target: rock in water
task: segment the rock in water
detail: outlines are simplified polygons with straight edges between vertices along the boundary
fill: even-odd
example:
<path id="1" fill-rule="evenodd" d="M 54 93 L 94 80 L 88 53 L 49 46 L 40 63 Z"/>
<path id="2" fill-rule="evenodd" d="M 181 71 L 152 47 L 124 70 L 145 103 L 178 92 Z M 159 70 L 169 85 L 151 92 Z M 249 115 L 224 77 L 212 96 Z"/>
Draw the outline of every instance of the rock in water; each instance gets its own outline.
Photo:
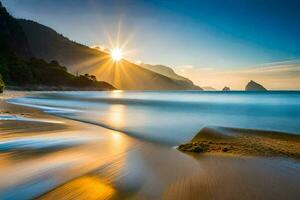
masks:
<path id="1" fill-rule="evenodd" d="M 245 90 L 248 91 L 267 91 L 267 89 L 261 85 L 257 83 L 252 80 L 246 85 Z"/>
<path id="2" fill-rule="evenodd" d="M 226 86 L 221 90 L 224 91 L 230 91 L 232 90 L 228 87 Z"/>

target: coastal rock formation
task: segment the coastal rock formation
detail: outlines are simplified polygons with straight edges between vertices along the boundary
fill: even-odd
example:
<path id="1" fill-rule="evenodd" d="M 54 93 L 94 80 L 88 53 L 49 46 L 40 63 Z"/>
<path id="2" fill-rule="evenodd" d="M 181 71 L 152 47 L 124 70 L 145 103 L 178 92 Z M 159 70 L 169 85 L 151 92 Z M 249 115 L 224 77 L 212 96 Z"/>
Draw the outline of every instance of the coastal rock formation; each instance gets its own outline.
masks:
<path id="1" fill-rule="evenodd" d="M 221 90 L 224 91 L 230 91 L 232 90 L 228 87 L 226 86 Z"/>
<path id="2" fill-rule="evenodd" d="M 257 83 L 252 80 L 246 85 L 245 90 L 248 91 L 267 91 L 267 89 L 261 85 Z"/>

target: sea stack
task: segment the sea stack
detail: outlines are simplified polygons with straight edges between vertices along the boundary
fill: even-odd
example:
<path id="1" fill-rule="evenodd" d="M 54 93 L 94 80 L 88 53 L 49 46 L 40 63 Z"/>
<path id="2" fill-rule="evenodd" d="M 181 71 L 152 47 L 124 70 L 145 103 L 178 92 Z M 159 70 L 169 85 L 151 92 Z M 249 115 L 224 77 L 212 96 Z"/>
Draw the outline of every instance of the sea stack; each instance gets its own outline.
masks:
<path id="1" fill-rule="evenodd" d="M 230 91 L 232 90 L 228 87 L 226 86 L 221 90 L 224 91 Z"/>
<path id="2" fill-rule="evenodd" d="M 257 83 L 252 80 L 246 85 L 245 90 L 246 91 L 267 91 L 267 89 L 261 85 Z"/>

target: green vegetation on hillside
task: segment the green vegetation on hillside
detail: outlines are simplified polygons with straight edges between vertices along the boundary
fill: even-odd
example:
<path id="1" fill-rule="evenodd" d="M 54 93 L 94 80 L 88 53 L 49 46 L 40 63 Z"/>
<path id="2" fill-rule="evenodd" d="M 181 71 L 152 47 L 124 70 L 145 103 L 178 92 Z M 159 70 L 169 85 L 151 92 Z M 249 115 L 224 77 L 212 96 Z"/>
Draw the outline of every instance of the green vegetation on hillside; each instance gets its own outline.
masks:
<path id="1" fill-rule="evenodd" d="M 0 76 L 0 93 L 2 93 L 4 89 L 4 85 L 5 86 L 3 81 L 2 78 L 1 73 Z"/>
<path id="2" fill-rule="evenodd" d="M 83 88 L 95 90 L 100 89 L 108 90 L 113 88 L 112 86 L 104 82 L 98 82 L 94 76 L 87 75 L 75 76 L 67 72 L 66 67 L 61 66 L 55 61 L 48 63 L 41 59 L 32 58 L 28 60 L 21 60 L 16 57 L 12 56 L 5 56 L 0 55 L 0 72 L 2 75 L 5 83 L 10 86 L 14 86 L 26 88 L 30 88 L 34 89 L 38 86 L 59 87 L 62 89 L 68 89 Z"/>

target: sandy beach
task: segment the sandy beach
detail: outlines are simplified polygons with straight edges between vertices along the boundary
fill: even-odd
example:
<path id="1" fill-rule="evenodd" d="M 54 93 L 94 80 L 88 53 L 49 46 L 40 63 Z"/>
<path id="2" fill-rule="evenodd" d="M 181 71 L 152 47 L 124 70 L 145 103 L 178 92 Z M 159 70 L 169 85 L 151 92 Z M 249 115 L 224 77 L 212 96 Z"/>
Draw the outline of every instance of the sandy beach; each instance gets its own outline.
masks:
<path id="1" fill-rule="evenodd" d="M 35 198 L 44 199 L 300 199 L 300 165 L 297 152 L 291 155 L 290 148 L 285 155 L 280 153 L 274 157 L 270 154 L 266 155 L 246 152 L 237 154 L 229 151 L 208 152 L 204 153 L 182 152 L 169 146 L 146 141 L 131 137 L 121 132 L 115 131 L 98 126 L 58 117 L 46 114 L 38 110 L 6 103 L 7 98 L 16 97 L 27 93 L 6 91 L 1 95 L 0 108 L 0 199 L 31 199 Z M 298 151 L 298 141 L 293 140 L 292 147 Z M 284 144 L 279 144 L 285 147 L 289 144 L 286 139 Z"/>
<path id="2" fill-rule="evenodd" d="M 280 157 L 293 158 L 299 160 L 300 158 L 300 136 L 292 134 L 280 132 L 249 129 L 230 128 L 220 127 L 206 127 L 201 130 L 190 142 L 179 146 L 178 149 L 185 152 L 206 153 L 218 153 L 251 156 Z"/>

